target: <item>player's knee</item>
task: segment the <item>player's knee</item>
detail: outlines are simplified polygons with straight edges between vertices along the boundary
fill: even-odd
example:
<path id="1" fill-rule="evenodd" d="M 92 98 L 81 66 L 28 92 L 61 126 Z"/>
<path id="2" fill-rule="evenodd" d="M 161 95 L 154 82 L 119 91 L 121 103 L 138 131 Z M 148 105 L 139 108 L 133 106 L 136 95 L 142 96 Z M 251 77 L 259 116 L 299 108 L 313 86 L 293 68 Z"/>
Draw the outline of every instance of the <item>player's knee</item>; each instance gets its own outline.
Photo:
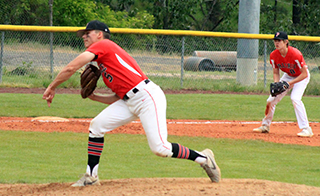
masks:
<path id="1" fill-rule="evenodd" d="M 291 97 L 291 101 L 297 102 L 301 101 L 301 99 L 293 97 Z"/>
<path id="2" fill-rule="evenodd" d="M 162 157 L 171 157 L 172 155 L 171 149 L 165 148 L 165 147 L 161 145 L 162 146 L 156 146 L 158 147 L 151 148 L 151 151 L 156 155 Z"/>
<path id="3" fill-rule="evenodd" d="M 104 134 L 101 129 L 99 125 L 95 119 L 94 119 L 90 122 L 89 131 L 90 134 L 88 135 L 91 137 L 103 137 L 104 135 Z"/>
<path id="4" fill-rule="evenodd" d="M 300 105 L 301 101 L 302 103 L 301 99 L 291 98 L 292 103 L 295 107 L 295 105 Z"/>
<path id="5" fill-rule="evenodd" d="M 274 102 L 275 101 L 275 97 L 271 97 L 271 95 L 267 100 L 267 104 L 270 104 Z"/>

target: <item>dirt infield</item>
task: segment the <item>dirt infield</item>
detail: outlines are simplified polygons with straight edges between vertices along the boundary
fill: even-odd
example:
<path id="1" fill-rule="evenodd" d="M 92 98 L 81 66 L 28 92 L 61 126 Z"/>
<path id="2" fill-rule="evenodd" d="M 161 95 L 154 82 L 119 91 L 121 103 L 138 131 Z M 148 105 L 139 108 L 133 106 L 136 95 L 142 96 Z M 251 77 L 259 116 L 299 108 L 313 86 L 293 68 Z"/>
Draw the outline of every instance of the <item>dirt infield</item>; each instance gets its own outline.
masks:
<path id="1" fill-rule="evenodd" d="M 132 195 L 136 196 L 147 195 L 164 195 L 175 196 L 190 195 L 194 196 L 207 195 L 217 195 L 221 196 L 228 195 L 235 195 L 239 196 L 252 195 L 302 195 L 320 195 L 320 187 L 315 187 L 262 180 L 248 179 L 222 179 L 221 183 L 211 183 L 208 178 L 154 178 L 150 179 L 133 179 L 103 180 L 100 186 L 76 188 L 70 187 L 70 183 L 28 184 L 0 184 L 0 195 L 65 195 L 112 195 L 116 196 L 125 195 Z M 222 121 L 201 121 L 179 120 L 167 120 L 169 135 L 190 136 L 200 136 L 218 138 L 247 139 L 258 140 L 262 140 L 270 142 L 316 146 L 320 146 L 320 139 L 318 129 L 319 123 L 310 123 L 313 129 L 315 134 L 313 138 L 303 138 L 297 137 L 298 127 L 296 123 L 284 122 L 276 122 L 271 125 L 271 133 L 265 134 L 253 133 L 252 129 L 260 125 L 260 122 Z M 31 131 L 54 132 L 79 132 L 86 133 L 91 119 L 75 119 L 39 118 L 20 118 L 0 117 L 0 130 L 16 130 Z M 113 131 L 111 134 L 115 133 L 136 134 L 144 134 L 141 123 L 138 120 Z"/>
<path id="2" fill-rule="evenodd" d="M 262 140 L 270 142 L 289 144 L 295 144 L 313 146 L 320 146 L 320 132 L 318 131 L 320 123 L 310 123 L 314 133 L 313 138 L 302 138 L 295 135 L 300 131 L 296 122 L 273 122 L 270 128 L 271 130 L 269 134 L 253 133 L 252 129 L 260 126 L 260 122 L 253 121 L 249 122 L 235 121 L 222 121 L 192 120 L 167 120 L 168 132 L 169 135 L 186 136 L 200 136 L 216 138 L 247 139 Z M 31 118 L 20 118 L 0 117 L 0 130 L 18 130 L 31 131 L 54 132 L 73 132 L 88 133 L 89 124 L 91 119 L 68 119 L 68 121 L 60 122 L 59 119 L 49 119 L 48 121 Z M 135 121 L 131 123 L 120 127 L 112 131 L 112 133 L 141 134 L 145 134 L 140 121 Z"/>

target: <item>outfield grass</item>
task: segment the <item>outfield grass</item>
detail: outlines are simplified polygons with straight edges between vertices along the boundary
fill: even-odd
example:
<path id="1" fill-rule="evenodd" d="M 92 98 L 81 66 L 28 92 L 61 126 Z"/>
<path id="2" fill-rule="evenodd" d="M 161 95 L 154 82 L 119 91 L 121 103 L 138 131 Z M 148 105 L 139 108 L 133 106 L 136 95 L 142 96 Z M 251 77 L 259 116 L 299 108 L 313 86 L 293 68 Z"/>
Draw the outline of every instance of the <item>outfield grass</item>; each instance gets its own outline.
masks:
<path id="1" fill-rule="evenodd" d="M 218 163 L 222 171 L 222 178 L 240 178 L 263 179 L 284 182 L 303 184 L 320 187 L 320 169 L 319 164 L 320 148 L 307 146 L 269 143 L 264 141 L 222 139 L 198 137 L 187 137 L 169 136 L 168 141 L 177 142 L 197 151 L 208 147 L 214 151 Z M 0 176 L 0 183 L 38 183 L 61 182 L 72 182 L 78 179 L 78 175 L 85 172 L 87 159 L 87 145 L 88 135 L 83 133 L 48 133 L 13 131 L 0 131 L 0 154 L 1 171 Z M 207 177 L 201 167 L 191 161 L 161 158 L 154 155 L 150 150 L 145 135 L 107 134 L 105 138 L 105 146 L 99 169 L 100 179 L 159 177 Z M 180 95 L 167 95 L 168 105 L 168 118 L 175 119 L 201 119 L 216 120 L 220 119 L 235 120 L 262 120 L 267 95 L 195 94 Z M 51 107 L 48 108 L 45 101 L 41 99 L 42 95 L 34 94 L 0 94 L 0 116 L 19 116 L 23 117 L 48 116 L 91 118 L 98 114 L 106 105 L 88 100 L 83 100 L 80 95 L 68 94 L 57 94 Z M 290 98 L 287 96 L 278 104 L 275 117 L 275 121 L 296 121 Z M 303 100 L 307 109 L 310 121 L 319 121 L 320 115 L 315 106 L 319 103 L 319 97 L 304 97 Z"/>

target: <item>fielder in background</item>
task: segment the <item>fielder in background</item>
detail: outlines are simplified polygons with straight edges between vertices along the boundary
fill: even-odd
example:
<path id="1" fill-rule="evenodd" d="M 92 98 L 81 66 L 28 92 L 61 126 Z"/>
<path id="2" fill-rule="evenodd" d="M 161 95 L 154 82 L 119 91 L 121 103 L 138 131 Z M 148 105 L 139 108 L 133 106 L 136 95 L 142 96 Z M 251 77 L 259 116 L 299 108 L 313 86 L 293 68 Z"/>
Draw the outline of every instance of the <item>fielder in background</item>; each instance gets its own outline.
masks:
<path id="1" fill-rule="evenodd" d="M 289 46 L 288 35 L 284 32 L 280 31 L 275 33 L 273 41 L 276 49 L 270 55 L 270 62 L 273 68 L 273 76 L 274 82 L 284 81 L 285 85 L 286 83 L 285 91 L 278 95 L 274 96 L 270 95 L 268 99 L 265 112 L 265 116 L 262 121 L 262 126 L 258 128 L 253 129 L 254 132 L 269 133 L 270 129 L 270 125 L 273 118 L 276 106 L 287 93 L 292 88 L 291 99 L 294 109 L 298 124 L 300 129 L 303 129 L 297 135 L 301 137 L 312 137 L 313 133 L 309 123 L 305 107 L 301 99 L 308 84 L 310 79 L 310 74 L 302 54 L 299 50 L 293 47 Z M 284 72 L 283 76 L 280 78 L 280 70 Z"/>
<path id="2" fill-rule="evenodd" d="M 45 91 L 42 98 L 46 100 L 49 107 L 54 97 L 56 88 L 71 77 L 78 70 L 92 61 L 97 62 L 105 85 L 115 93 L 110 95 L 100 95 L 93 93 L 87 98 L 109 105 L 91 121 L 89 129 L 88 148 L 88 162 L 86 172 L 81 179 L 71 186 L 99 185 L 98 171 L 100 156 L 103 150 L 105 133 L 109 132 L 120 126 L 128 123 L 139 118 L 145 131 L 149 146 L 152 152 L 161 157 L 167 157 L 191 160 L 201 165 L 208 175 L 212 182 L 219 182 L 221 178 L 220 170 L 215 161 L 213 152 L 208 148 L 200 152 L 192 150 L 177 143 L 171 143 L 167 141 L 166 102 L 166 98 L 161 88 L 150 80 L 142 71 L 134 59 L 128 53 L 115 43 L 110 40 L 110 32 L 108 26 L 100 21 L 95 20 L 89 22 L 85 29 L 77 31 L 77 35 L 83 39 L 84 45 L 87 49 L 62 69 Z"/>

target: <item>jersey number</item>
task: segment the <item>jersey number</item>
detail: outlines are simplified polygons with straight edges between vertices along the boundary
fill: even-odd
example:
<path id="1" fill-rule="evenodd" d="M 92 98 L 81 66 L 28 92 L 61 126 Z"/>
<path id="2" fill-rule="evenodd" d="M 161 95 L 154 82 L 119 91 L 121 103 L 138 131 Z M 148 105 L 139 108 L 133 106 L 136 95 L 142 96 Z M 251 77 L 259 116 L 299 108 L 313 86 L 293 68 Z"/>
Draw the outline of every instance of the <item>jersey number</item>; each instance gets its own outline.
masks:
<path id="1" fill-rule="evenodd" d="M 290 73 L 293 75 L 295 75 L 295 73 L 296 73 L 294 69 L 290 69 Z"/>
<path id="2" fill-rule="evenodd" d="M 105 78 L 111 83 L 113 80 L 113 76 L 106 72 L 108 71 L 106 71 L 107 69 L 105 66 L 104 68 L 102 64 L 98 66 L 102 68 L 102 72 Z"/>

